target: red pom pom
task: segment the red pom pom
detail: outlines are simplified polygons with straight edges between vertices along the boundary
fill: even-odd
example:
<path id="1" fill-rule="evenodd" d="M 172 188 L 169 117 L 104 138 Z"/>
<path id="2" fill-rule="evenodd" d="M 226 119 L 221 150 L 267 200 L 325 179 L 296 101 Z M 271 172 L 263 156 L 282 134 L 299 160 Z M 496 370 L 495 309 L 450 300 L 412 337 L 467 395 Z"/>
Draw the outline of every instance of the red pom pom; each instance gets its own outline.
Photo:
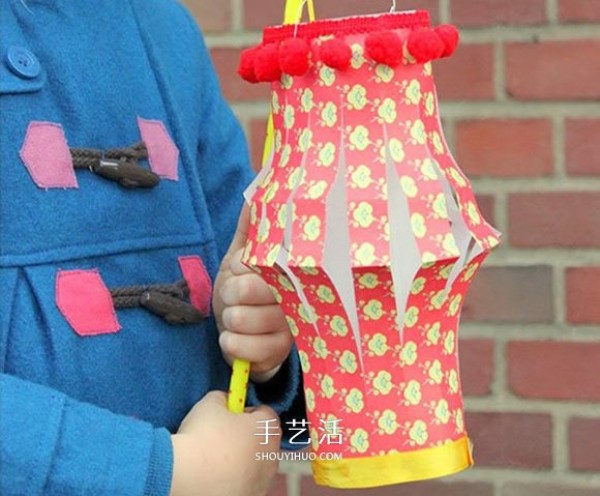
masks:
<path id="1" fill-rule="evenodd" d="M 279 49 L 279 62 L 280 68 L 283 72 L 292 76 L 302 76 L 309 70 L 309 58 L 310 48 L 308 44 L 304 39 L 296 38 L 289 38 L 281 43 Z"/>
<path id="2" fill-rule="evenodd" d="M 432 30 L 426 29 L 411 32 L 408 39 L 407 45 L 407 49 L 414 59 L 416 63 L 424 63 L 439 58 L 445 50 L 445 45 L 441 38 Z"/>
<path id="3" fill-rule="evenodd" d="M 365 46 L 368 56 L 378 63 L 387 65 L 391 67 L 399 66 L 403 59 L 403 44 L 399 35 L 391 31 L 383 31 L 369 34 L 365 41 Z"/>
<path id="4" fill-rule="evenodd" d="M 352 49 L 342 40 L 337 38 L 333 38 L 322 43 L 320 50 L 320 58 L 324 64 L 333 69 L 344 71 L 350 68 L 352 57 Z"/>
<path id="5" fill-rule="evenodd" d="M 246 81 L 257 84 L 258 80 L 255 73 L 255 58 L 259 47 L 252 47 L 247 49 L 246 49 L 241 53 L 238 66 L 238 74 Z"/>
<path id="6" fill-rule="evenodd" d="M 278 46 L 275 42 L 262 46 L 258 49 L 255 55 L 254 71 L 257 81 L 262 82 L 273 82 L 279 80 L 282 74 L 279 66 L 278 53 Z"/>
<path id="7" fill-rule="evenodd" d="M 454 52 L 459 42 L 460 35 L 458 29 L 452 25 L 447 24 L 445 25 L 441 25 L 435 28 L 435 31 L 441 39 L 445 47 L 441 57 L 447 57 L 451 56 Z"/>

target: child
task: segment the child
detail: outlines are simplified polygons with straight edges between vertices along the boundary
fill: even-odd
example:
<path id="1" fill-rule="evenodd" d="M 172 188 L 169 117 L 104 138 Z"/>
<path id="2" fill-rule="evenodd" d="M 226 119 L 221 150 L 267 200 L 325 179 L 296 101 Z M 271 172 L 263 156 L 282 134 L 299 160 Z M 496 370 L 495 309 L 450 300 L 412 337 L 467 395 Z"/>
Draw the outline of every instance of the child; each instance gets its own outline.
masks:
<path id="1" fill-rule="evenodd" d="M 266 401 L 279 413 L 290 409 L 300 392 L 297 356 L 290 354 L 291 340 L 284 318 L 265 285 L 239 262 L 248 220 L 246 210 L 238 220 L 243 190 L 251 178 L 243 134 L 222 98 L 203 40 L 189 14 L 174 0 L 108 0 L 101 2 L 77 2 L 66 0 L 7 0 L 0 2 L 0 144 L 0 285 L 0 495 L 15 495 L 257 495 L 265 494 L 277 463 L 254 461 L 257 450 L 277 450 L 282 437 L 278 426 L 269 422 L 271 436 L 257 436 L 257 427 L 276 416 L 267 406 L 234 415 L 226 410 L 225 392 L 231 374 L 226 362 L 237 356 L 254 362 L 249 398 L 253 406 Z M 211 314 L 211 280 L 214 284 Z"/>

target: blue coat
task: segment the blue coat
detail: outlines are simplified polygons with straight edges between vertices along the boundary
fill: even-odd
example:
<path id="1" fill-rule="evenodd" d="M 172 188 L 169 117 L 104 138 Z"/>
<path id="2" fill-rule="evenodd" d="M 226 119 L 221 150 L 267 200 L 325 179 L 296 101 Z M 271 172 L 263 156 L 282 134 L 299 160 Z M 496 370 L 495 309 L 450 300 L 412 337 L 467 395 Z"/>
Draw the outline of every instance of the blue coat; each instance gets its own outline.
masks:
<path id="1" fill-rule="evenodd" d="M 234 231 L 244 188 L 252 178 L 243 132 L 224 101 L 199 30 L 186 10 L 172 0 L 107 0 L 100 2 L 1 0 L 0 5 L 0 284 L 0 493 L 4 495 L 168 495 L 173 459 L 169 433 L 175 430 L 188 410 L 210 389 L 227 390 L 230 371 L 221 357 L 213 318 L 196 325 L 173 325 L 141 308 L 109 310 L 108 289 L 120 286 L 169 283 L 182 279 L 179 257 L 199 257 L 213 281 Z M 153 189 L 126 189 L 87 170 L 67 171 L 68 148 L 112 149 L 140 142 L 144 122 L 163 134 L 152 146 L 157 171 L 165 160 L 175 166 Z M 269 401 L 279 412 L 289 408 L 300 386 L 296 354 L 271 385 L 251 389 L 251 399 Z M 59 274 L 91 274 L 97 285 L 65 292 L 63 305 L 59 297 Z M 96 306 L 93 317 L 77 311 Z"/>

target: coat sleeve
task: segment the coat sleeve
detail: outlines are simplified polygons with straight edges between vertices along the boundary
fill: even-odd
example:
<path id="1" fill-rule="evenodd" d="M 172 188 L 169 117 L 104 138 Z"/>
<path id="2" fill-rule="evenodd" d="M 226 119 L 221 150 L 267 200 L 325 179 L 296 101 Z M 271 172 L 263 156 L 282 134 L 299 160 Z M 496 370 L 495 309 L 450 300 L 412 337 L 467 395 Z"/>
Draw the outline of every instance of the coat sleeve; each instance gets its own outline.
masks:
<path id="1" fill-rule="evenodd" d="M 117 415 L 95 406 L 76 401 L 55 390 L 18 379 L 9 375 L 0 374 L 0 494 L 7 496 L 23 495 L 66 496 L 82 494 L 132 496 L 169 496 L 172 471 L 172 446 L 169 432 L 165 429 L 157 429 L 147 423 L 135 419 Z"/>
<path id="2" fill-rule="evenodd" d="M 247 143 L 240 125 L 223 96 L 209 55 L 201 34 L 195 23 L 186 11 L 188 20 L 195 35 L 201 59 L 201 85 L 204 98 L 201 103 L 199 115 L 202 120 L 203 125 L 198 147 L 198 170 L 212 222 L 220 258 L 226 253 L 236 228 L 243 201 L 243 192 L 255 176 L 250 164 Z M 249 404 L 267 403 L 285 418 L 301 419 L 305 417 L 299 359 L 295 347 L 277 376 L 266 384 L 258 385 L 251 384 L 248 396 Z M 289 436 L 285 435 L 282 446 L 289 448 L 295 448 L 287 443 Z M 236 73 L 230 77 L 238 77 Z M 286 433 L 286 424 L 283 428 Z"/>

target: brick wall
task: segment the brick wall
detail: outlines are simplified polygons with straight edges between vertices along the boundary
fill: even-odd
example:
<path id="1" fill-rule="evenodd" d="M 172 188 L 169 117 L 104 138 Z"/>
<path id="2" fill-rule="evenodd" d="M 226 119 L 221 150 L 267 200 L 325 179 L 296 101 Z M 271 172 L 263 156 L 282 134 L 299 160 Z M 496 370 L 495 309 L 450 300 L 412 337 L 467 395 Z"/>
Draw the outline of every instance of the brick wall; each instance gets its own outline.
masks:
<path id="1" fill-rule="evenodd" d="M 600 214 L 600 0 L 398 0 L 399 8 L 427 8 L 436 22 L 453 22 L 461 28 L 463 43 L 453 58 L 434 65 L 447 137 L 463 170 L 471 177 L 486 216 L 504 233 L 504 245 L 492 256 L 470 292 L 463 313 L 461 355 L 463 384 L 467 398 L 467 426 L 475 443 L 476 469 L 446 480 L 351 493 L 368 496 L 597 496 L 600 492 Z M 259 40 L 262 25 L 277 22 L 283 13 L 283 0 L 186 0 L 205 32 L 226 94 L 247 130 L 255 164 L 259 163 L 267 109 L 265 85 L 253 86 L 241 82 L 234 73 L 240 49 Z M 340 492 L 315 486 L 305 463 L 284 464 L 271 496 L 332 496 Z M 317 13 L 320 17 L 388 10 L 390 0 L 316 0 Z"/>

